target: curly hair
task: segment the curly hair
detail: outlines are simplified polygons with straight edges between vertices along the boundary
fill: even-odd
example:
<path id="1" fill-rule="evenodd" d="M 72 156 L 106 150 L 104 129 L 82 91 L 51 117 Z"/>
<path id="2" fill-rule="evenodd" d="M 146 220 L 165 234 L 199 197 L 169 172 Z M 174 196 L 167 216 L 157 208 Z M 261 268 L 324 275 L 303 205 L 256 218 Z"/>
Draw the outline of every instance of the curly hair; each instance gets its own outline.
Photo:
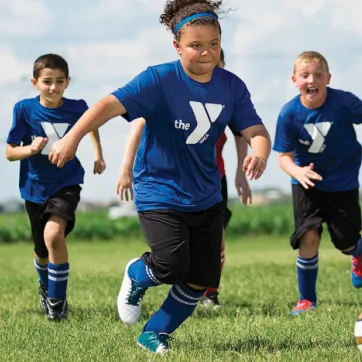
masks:
<path id="1" fill-rule="evenodd" d="M 164 8 L 164 13 L 160 17 L 160 23 L 165 25 L 167 29 L 173 32 L 176 25 L 186 18 L 195 14 L 202 13 L 208 13 L 216 15 L 224 12 L 220 10 L 222 4 L 222 0 L 168 0 Z M 221 34 L 221 28 L 218 20 L 211 17 L 201 17 L 190 21 L 186 24 L 193 26 L 204 25 L 213 25 L 219 28 Z M 176 40 L 180 40 L 181 31 L 182 28 L 176 32 L 175 36 Z"/>

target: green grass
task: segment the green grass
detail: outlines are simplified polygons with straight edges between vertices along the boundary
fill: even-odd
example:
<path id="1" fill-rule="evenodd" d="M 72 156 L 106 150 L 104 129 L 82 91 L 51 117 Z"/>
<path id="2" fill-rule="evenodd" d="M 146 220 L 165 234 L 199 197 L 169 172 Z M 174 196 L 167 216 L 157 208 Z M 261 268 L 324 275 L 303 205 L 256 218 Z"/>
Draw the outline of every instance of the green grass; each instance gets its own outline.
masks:
<path id="1" fill-rule="evenodd" d="M 70 319 L 63 323 L 50 323 L 39 313 L 36 276 L 32 263 L 31 244 L 0 244 L 0 361 L 123 361 L 243 361 L 362 361 L 353 339 L 354 322 L 360 311 L 361 293 L 350 286 L 349 260 L 333 249 L 329 242 L 325 242 L 320 254 L 319 305 L 316 311 L 301 317 L 290 317 L 288 314 L 298 298 L 295 271 L 295 253 L 289 247 L 286 239 L 268 238 L 247 238 L 227 243 L 227 258 L 220 291 L 224 308 L 216 313 L 201 309 L 174 333 L 168 358 L 152 355 L 136 346 L 136 339 L 148 317 L 159 307 L 167 293 L 167 286 L 150 289 L 144 299 L 142 318 L 136 326 L 125 326 L 117 319 L 116 300 L 126 262 L 131 258 L 140 255 L 146 248 L 144 243 L 139 241 L 84 242 L 70 242 L 71 276 L 69 287 Z"/>

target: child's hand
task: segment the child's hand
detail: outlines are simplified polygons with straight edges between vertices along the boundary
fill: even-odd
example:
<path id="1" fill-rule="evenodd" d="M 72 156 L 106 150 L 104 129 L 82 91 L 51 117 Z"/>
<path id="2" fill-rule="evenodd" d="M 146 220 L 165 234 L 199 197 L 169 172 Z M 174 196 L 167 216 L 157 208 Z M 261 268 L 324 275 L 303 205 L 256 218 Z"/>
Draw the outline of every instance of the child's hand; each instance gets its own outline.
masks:
<path id="1" fill-rule="evenodd" d="M 239 167 L 238 169 L 235 178 L 235 185 L 240 201 L 241 202 L 245 205 L 253 203 L 252 202 L 252 195 L 250 187 L 245 174 Z"/>
<path id="2" fill-rule="evenodd" d="M 243 166 L 243 170 L 246 174 L 247 178 L 248 176 L 250 181 L 251 180 L 255 179 L 255 180 L 259 179 L 265 170 L 266 168 L 266 162 L 265 160 L 254 155 L 249 155 L 244 159 Z"/>
<path id="3" fill-rule="evenodd" d="M 32 141 L 31 146 L 31 155 L 34 155 L 42 151 L 43 149 L 46 145 L 48 141 L 48 138 L 46 138 L 38 136 Z"/>
<path id="4" fill-rule="evenodd" d="M 102 174 L 106 168 L 106 165 L 103 158 L 99 158 L 94 161 L 94 165 L 93 174 Z"/>
<path id="5" fill-rule="evenodd" d="M 117 182 L 117 187 L 116 191 L 119 196 L 121 201 L 125 200 L 128 201 L 133 200 L 132 179 L 132 172 L 121 172 Z"/>
<path id="6" fill-rule="evenodd" d="M 316 185 L 310 180 L 314 180 L 321 181 L 323 177 L 314 171 L 313 172 L 314 166 L 313 162 L 308 166 L 304 167 L 300 167 L 299 171 L 295 176 L 295 177 L 298 181 L 305 189 L 309 189 L 309 186 L 313 187 Z"/>

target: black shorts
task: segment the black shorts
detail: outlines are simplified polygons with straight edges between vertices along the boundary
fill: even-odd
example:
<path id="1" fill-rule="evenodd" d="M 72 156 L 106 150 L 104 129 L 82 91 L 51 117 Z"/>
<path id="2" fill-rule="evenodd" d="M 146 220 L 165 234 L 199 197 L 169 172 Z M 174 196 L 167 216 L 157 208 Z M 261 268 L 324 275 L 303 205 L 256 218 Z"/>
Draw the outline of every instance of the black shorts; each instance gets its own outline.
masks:
<path id="1" fill-rule="evenodd" d="M 45 226 L 51 214 L 64 218 L 68 221 L 65 233 L 65 237 L 72 231 L 75 225 L 75 212 L 80 199 L 81 186 L 77 185 L 71 185 L 63 188 L 48 199 L 45 203 L 41 204 L 34 203 L 29 201 L 25 201 L 25 205 L 30 221 L 32 233 L 32 237 L 34 244 L 34 250 L 36 255 L 41 258 L 48 258 L 48 251 L 45 244 L 44 237 L 44 232 Z"/>
<path id="2" fill-rule="evenodd" d="M 143 232 L 151 250 L 142 256 L 143 261 L 149 266 L 158 280 L 163 283 L 173 284 L 187 283 L 205 287 L 217 288 L 220 282 L 221 266 L 220 253 L 221 249 L 223 225 L 222 220 L 222 203 L 218 203 L 209 209 L 198 212 L 183 212 L 172 210 L 156 210 L 139 212 L 139 217 Z"/>
<path id="3" fill-rule="evenodd" d="M 299 240 L 306 231 L 316 228 L 321 236 L 323 221 L 327 224 L 328 230 L 333 243 L 337 249 L 344 250 L 356 245 L 360 238 L 361 226 L 361 209 L 359 201 L 359 190 L 357 189 L 341 192 L 326 192 L 313 188 L 305 189 L 300 185 L 292 184 L 292 190 L 295 225 L 295 231 L 291 238 L 291 246 L 296 250 L 299 246 Z"/>
<path id="4" fill-rule="evenodd" d="M 225 174 L 221 179 L 221 194 L 223 199 L 222 206 L 222 210 L 223 224 L 225 230 L 231 218 L 232 214 L 229 208 L 228 207 L 228 193 L 227 180 Z"/>

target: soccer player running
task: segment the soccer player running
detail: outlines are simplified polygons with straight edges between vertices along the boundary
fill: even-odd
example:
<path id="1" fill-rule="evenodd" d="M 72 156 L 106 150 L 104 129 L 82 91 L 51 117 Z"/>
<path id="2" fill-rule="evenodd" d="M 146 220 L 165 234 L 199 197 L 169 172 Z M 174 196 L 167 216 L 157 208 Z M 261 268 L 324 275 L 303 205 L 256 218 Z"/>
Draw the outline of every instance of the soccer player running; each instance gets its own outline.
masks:
<path id="1" fill-rule="evenodd" d="M 125 152 L 122 163 L 116 189 L 117 193 L 122 201 L 126 201 L 133 200 L 133 191 L 132 186 L 134 162 L 141 138 L 145 123 L 144 119 L 140 118 L 132 123 L 130 133 L 126 143 Z M 225 230 L 230 220 L 232 214 L 228 207 L 228 192 L 225 168 L 222 152 L 227 139 L 225 132 L 223 132 L 216 144 L 216 160 L 221 176 L 222 214 L 224 228 L 221 253 L 221 271 L 225 262 Z M 235 184 L 240 201 L 247 205 L 248 201 L 251 203 L 251 191 L 244 171 L 242 166 L 247 153 L 247 149 L 248 145 L 243 138 L 239 136 L 234 136 L 237 153 L 237 158 L 238 162 L 236 171 Z M 221 307 L 218 296 L 218 288 L 208 288 L 203 296 L 200 300 L 200 305 L 211 307 L 216 310 Z M 221 48 L 219 66 L 224 68 L 225 64 L 225 59 L 223 50 Z"/>
<path id="2" fill-rule="evenodd" d="M 36 98 L 24 99 L 15 105 L 13 115 L 13 123 L 7 139 L 6 156 L 9 161 L 20 160 L 20 177 L 19 184 L 21 197 L 25 200 L 25 206 L 29 217 L 34 245 L 34 264 L 39 277 L 39 283 L 40 305 L 49 320 L 61 320 L 68 317 L 68 306 L 66 294 L 69 271 L 68 253 L 66 243 L 66 236 L 73 230 L 75 223 L 75 211 L 80 200 L 81 186 L 84 176 L 84 170 L 76 157 L 65 164 L 63 168 L 58 168 L 51 163 L 48 158 L 50 147 L 54 141 L 64 136 L 88 108 L 85 100 L 73 100 L 62 97 L 70 82 L 68 64 L 63 58 L 55 54 L 45 54 L 34 62 L 32 84 L 39 94 Z M 94 173 L 101 174 L 105 168 L 98 130 L 89 132 L 95 152 Z"/>
<path id="3" fill-rule="evenodd" d="M 256 112 L 245 84 L 235 75 L 217 66 L 220 58 L 221 44 L 221 29 L 217 14 L 222 2 L 218 1 L 168 0 L 160 19 L 175 34 L 173 43 L 180 60 L 150 67 L 125 86 L 102 99 L 87 111 L 71 131 L 63 139 L 53 144 L 49 159 L 60 168 L 73 157 L 79 143 L 86 133 L 100 126 L 110 119 L 127 113 L 127 119 L 145 118 L 146 122 L 134 168 L 134 181 L 135 201 L 143 231 L 152 252 L 132 260 L 127 264 L 117 302 L 120 319 L 127 324 L 136 324 L 140 316 L 141 300 L 147 289 L 165 283 L 172 286 L 166 299 L 160 308 L 145 325 L 138 339 L 140 345 L 154 353 L 165 353 L 169 347 L 169 335 L 179 327 L 193 312 L 207 287 L 218 287 L 220 279 L 220 253 L 223 228 L 222 221 L 222 199 L 220 191 L 220 174 L 215 161 L 215 145 L 227 125 L 236 134 L 240 133 L 251 146 L 253 153 L 244 160 L 243 168 L 250 179 L 259 179 L 264 172 L 271 147 L 269 135 Z"/>
<path id="4" fill-rule="evenodd" d="M 327 61 L 321 54 L 313 51 L 308 51 L 299 55 L 295 62 L 292 80 L 301 93 L 287 103 L 281 110 L 277 124 L 274 148 L 279 154 L 279 163 L 281 168 L 292 177 L 292 190 L 295 225 L 295 231 L 291 238 L 291 246 L 299 251 L 297 258 L 297 266 L 298 284 L 300 295 L 298 303 L 290 314 L 296 315 L 315 309 L 317 302 L 316 284 L 318 269 L 318 253 L 322 231 L 322 223 L 326 222 L 330 236 L 336 248 L 346 255 L 352 256 L 352 285 L 357 288 L 362 287 L 362 261 L 361 212 L 359 201 L 359 185 L 358 176 L 361 163 L 361 146 L 357 139 L 353 124 L 362 124 L 362 101 L 352 93 L 328 87 L 331 77 Z"/>

